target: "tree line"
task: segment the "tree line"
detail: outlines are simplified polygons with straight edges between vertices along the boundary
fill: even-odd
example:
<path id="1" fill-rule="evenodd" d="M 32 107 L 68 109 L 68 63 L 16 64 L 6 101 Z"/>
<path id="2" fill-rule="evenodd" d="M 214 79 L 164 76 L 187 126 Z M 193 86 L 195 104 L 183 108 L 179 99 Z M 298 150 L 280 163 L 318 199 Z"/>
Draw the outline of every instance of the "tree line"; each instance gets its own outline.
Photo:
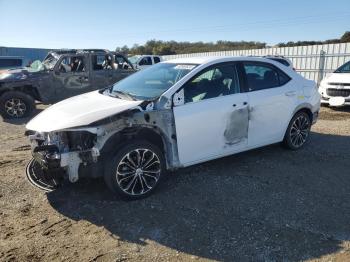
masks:
<path id="1" fill-rule="evenodd" d="M 216 42 L 182 42 L 172 41 L 152 40 L 148 40 L 144 45 L 140 45 L 136 44 L 129 48 L 129 47 L 125 45 L 121 47 L 117 47 L 115 51 L 130 55 L 143 54 L 164 55 L 168 55 L 190 53 L 195 53 L 217 51 L 226 51 L 248 49 L 259 49 L 269 47 L 266 43 L 262 42 L 248 41 L 226 41 L 220 40 Z M 296 42 L 290 41 L 286 43 L 280 43 L 275 46 L 281 47 L 285 47 L 307 45 L 315 45 L 322 44 L 337 43 L 350 42 L 350 31 L 346 31 L 340 39 L 331 39 L 323 41 L 298 41 Z"/>

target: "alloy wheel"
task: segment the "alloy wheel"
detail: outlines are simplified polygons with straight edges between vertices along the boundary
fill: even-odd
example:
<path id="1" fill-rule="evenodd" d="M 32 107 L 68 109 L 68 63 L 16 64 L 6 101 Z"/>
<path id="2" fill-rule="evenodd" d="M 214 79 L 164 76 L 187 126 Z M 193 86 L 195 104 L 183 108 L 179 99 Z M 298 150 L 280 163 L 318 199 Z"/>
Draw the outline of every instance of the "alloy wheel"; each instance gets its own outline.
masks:
<path id="1" fill-rule="evenodd" d="M 296 147 L 297 148 L 301 147 L 306 141 L 309 134 L 310 127 L 310 123 L 308 117 L 304 116 L 306 115 L 300 114 L 294 121 L 291 127 L 290 132 L 290 137 L 292 145 Z"/>
<path id="2" fill-rule="evenodd" d="M 5 102 L 5 109 L 7 114 L 12 117 L 19 118 L 23 116 L 26 112 L 27 108 L 26 105 L 21 99 L 17 98 L 11 98 Z"/>
<path id="3" fill-rule="evenodd" d="M 127 194 L 135 196 L 142 195 L 148 192 L 154 188 L 158 181 L 160 177 L 161 171 L 161 164 L 158 156 L 153 152 L 149 149 L 139 148 L 141 149 L 136 149 L 129 152 L 123 156 L 117 167 L 116 174 L 116 179 L 119 186 L 121 190 Z"/>

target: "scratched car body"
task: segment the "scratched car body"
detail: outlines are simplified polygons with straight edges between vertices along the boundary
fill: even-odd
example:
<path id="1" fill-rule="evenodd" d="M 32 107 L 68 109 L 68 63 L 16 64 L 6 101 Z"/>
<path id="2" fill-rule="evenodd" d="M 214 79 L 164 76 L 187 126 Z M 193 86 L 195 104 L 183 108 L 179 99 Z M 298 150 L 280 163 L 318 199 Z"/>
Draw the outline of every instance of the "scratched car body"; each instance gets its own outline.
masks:
<path id="1" fill-rule="evenodd" d="M 320 96 L 317 91 L 315 82 L 305 79 L 290 68 L 265 58 L 243 57 L 205 57 L 203 58 L 187 58 L 163 62 L 134 74 L 106 89 L 77 96 L 58 103 L 45 110 L 27 124 L 27 134 L 31 140 L 34 157 L 27 167 L 27 176 L 32 183 L 46 190 L 52 190 L 58 186 L 63 177 L 67 177 L 71 182 L 75 182 L 81 177 L 103 177 L 111 190 L 126 198 L 137 199 L 148 195 L 154 191 L 166 171 L 188 166 L 270 144 L 282 142 L 287 147 L 293 150 L 301 148 L 308 140 L 311 125 L 316 122 L 320 106 Z"/>

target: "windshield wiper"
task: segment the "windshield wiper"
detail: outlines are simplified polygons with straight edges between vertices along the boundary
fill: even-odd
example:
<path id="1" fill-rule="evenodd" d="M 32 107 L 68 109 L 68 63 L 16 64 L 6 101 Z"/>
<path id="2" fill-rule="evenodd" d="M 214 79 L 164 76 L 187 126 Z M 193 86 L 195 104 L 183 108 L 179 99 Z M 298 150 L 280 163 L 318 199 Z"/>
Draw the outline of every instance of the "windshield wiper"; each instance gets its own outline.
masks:
<path id="1" fill-rule="evenodd" d="M 118 90 L 113 90 L 112 93 L 117 93 L 120 98 L 120 95 L 125 96 L 134 101 L 138 100 L 132 95 L 132 94 Z"/>

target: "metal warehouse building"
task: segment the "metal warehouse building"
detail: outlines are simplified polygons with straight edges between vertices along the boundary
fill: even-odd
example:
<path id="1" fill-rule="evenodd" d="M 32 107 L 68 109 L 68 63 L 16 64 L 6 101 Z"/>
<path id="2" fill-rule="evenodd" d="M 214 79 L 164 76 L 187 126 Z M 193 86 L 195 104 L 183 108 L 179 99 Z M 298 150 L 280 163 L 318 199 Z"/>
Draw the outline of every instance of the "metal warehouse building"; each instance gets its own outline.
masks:
<path id="1" fill-rule="evenodd" d="M 51 49 L 28 48 L 10 47 L 0 47 L 0 56 L 18 56 L 23 57 L 27 60 L 35 61 L 36 60 L 43 60 L 47 54 Z"/>

